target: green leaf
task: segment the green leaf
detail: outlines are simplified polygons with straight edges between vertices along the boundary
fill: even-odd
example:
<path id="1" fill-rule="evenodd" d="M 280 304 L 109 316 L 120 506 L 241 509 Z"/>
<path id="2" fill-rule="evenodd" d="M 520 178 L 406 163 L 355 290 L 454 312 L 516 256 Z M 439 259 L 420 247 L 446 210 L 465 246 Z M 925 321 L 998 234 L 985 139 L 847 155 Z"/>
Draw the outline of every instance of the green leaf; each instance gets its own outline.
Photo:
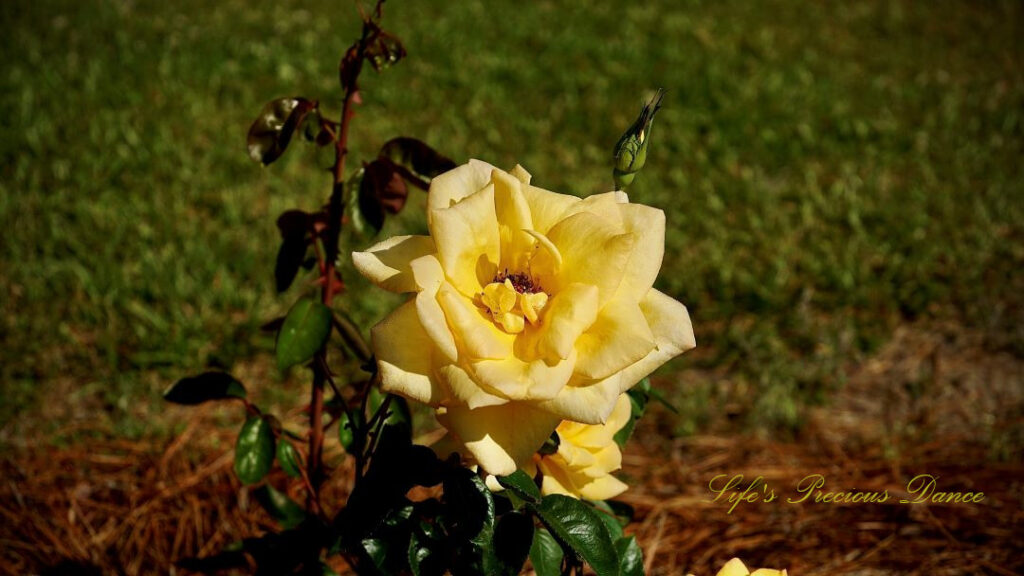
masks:
<path id="1" fill-rule="evenodd" d="M 545 528 L 538 528 L 534 533 L 531 547 L 529 552 L 529 556 L 537 576 L 560 576 L 562 561 L 564 553 L 561 547 L 552 535 Z"/>
<path id="2" fill-rule="evenodd" d="M 602 502 L 602 504 L 612 511 L 617 518 L 620 524 L 624 527 L 628 525 L 632 521 L 635 516 L 635 511 L 632 506 L 623 502 L 615 500 L 607 500 Z"/>
<path id="3" fill-rule="evenodd" d="M 281 156 L 287 147 L 296 129 L 308 114 L 317 107 L 317 103 L 301 98 L 280 98 L 267 103 L 251 126 L 247 136 L 248 151 L 252 160 L 268 165 Z"/>
<path id="4" fill-rule="evenodd" d="M 499 476 L 497 479 L 500 485 L 513 492 L 522 499 L 529 502 L 536 502 L 540 500 L 541 496 L 540 491 L 533 480 L 529 475 L 522 470 L 516 470 L 514 473 L 507 476 Z"/>
<path id="5" fill-rule="evenodd" d="M 275 489 L 267 483 L 255 490 L 254 496 L 267 512 L 287 530 L 296 527 L 306 519 L 306 511 L 286 494 Z"/>
<path id="6" fill-rule="evenodd" d="M 596 511 L 586 504 L 572 497 L 556 494 L 545 496 L 535 509 L 542 521 L 556 537 L 570 546 L 592 567 L 599 576 L 612 576 L 618 574 L 618 558 L 606 526 Z"/>
<path id="7" fill-rule="evenodd" d="M 285 370 L 294 365 L 308 361 L 317 353 L 329 337 L 332 323 L 332 316 L 330 308 L 319 302 L 310 298 L 303 298 L 296 302 L 288 313 L 278 334 L 276 346 L 277 365 L 280 370 Z"/>
<path id="8" fill-rule="evenodd" d="M 378 538 L 369 538 L 362 541 L 362 546 L 366 556 L 370 561 L 378 573 L 385 574 L 385 569 L 388 557 L 388 544 L 385 540 Z M 360 572 L 363 572 L 361 565 Z"/>
<path id="9" fill-rule="evenodd" d="M 649 397 L 653 398 L 669 410 L 675 414 L 679 414 L 678 408 L 673 405 L 664 395 L 662 391 L 652 388 L 648 391 Z"/>
<path id="10" fill-rule="evenodd" d="M 634 536 L 628 536 L 617 540 L 615 544 L 616 551 L 620 559 L 619 576 L 644 576 L 644 572 L 643 553 Z"/>
<path id="11" fill-rule="evenodd" d="M 495 507 L 492 495 L 481 478 L 467 469 L 458 469 L 443 480 L 444 499 L 448 509 L 447 517 L 449 534 L 457 541 L 473 539 L 487 527 L 493 527 L 495 516 Z"/>
<path id="12" fill-rule="evenodd" d="M 517 512 L 510 512 L 503 515 L 495 526 L 493 536 L 493 554 L 489 556 L 494 560 L 485 564 L 486 573 L 502 576 L 514 576 L 520 573 L 530 551 L 534 535 L 534 526 L 532 518 L 525 514 Z"/>
<path id="13" fill-rule="evenodd" d="M 413 576 L 422 576 L 420 568 L 421 564 L 432 554 L 430 550 L 427 546 L 422 546 L 416 533 L 414 531 L 410 536 L 408 552 L 408 558 L 409 566 Z"/>
<path id="14" fill-rule="evenodd" d="M 253 484 L 260 481 L 270 470 L 274 459 L 275 451 L 275 441 L 270 422 L 262 417 L 250 416 L 243 425 L 236 442 L 234 467 L 237 476 L 243 484 Z"/>
<path id="15" fill-rule="evenodd" d="M 282 469 L 289 477 L 297 477 L 301 475 L 300 468 L 301 466 L 298 452 L 295 448 L 289 441 L 283 439 L 277 443 L 277 459 Z"/>
<path id="16" fill-rule="evenodd" d="M 607 529 L 612 540 L 615 541 L 623 536 L 623 526 L 609 505 L 603 501 L 593 501 L 592 504 L 596 509 L 597 515 L 602 521 Z"/>
<path id="17" fill-rule="evenodd" d="M 649 398 L 650 386 L 649 379 L 645 378 L 633 388 L 628 391 L 627 394 L 631 404 L 631 416 L 627 422 L 614 436 L 615 442 L 621 447 L 625 446 L 635 427 L 636 422 L 644 415 Z"/>
<path id="18" fill-rule="evenodd" d="M 441 562 L 440 554 L 435 553 L 430 546 L 431 542 L 427 539 L 421 536 L 414 530 L 410 535 L 408 554 L 408 560 L 413 576 L 441 576 L 444 572 Z"/>
<path id="19" fill-rule="evenodd" d="M 235 398 L 245 399 L 247 395 L 245 387 L 237 380 L 228 373 L 212 371 L 195 376 L 185 378 L 180 380 L 165 391 L 163 395 L 164 399 L 170 402 L 185 405 L 197 405 L 207 401 Z"/>

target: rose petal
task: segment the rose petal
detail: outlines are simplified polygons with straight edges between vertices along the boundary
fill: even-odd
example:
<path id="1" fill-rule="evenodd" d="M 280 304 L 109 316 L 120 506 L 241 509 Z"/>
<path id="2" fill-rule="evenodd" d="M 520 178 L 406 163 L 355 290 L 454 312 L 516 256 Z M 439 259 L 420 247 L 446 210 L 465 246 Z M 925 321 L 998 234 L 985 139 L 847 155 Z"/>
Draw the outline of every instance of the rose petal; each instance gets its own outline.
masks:
<path id="1" fill-rule="evenodd" d="M 429 190 L 427 202 L 428 224 L 432 219 L 431 213 L 435 210 L 442 210 L 450 207 L 467 197 L 481 190 L 490 183 L 491 173 L 495 169 L 492 165 L 472 158 L 468 163 L 439 175 L 432 179 Z"/>
<path id="2" fill-rule="evenodd" d="M 626 272 L 626 266 L 633 249 L 634 235 L 617 231 L 614 225 L 597 215 L 584 212 L 569 217 L 559 222 L 548 231 L 547 236 L 558 249 L 562 259 L 562 263 L 559 273 L 552 275 L 540 275 L 537 279 L 547 292 L 556 294 L 570 284 L 579 283 L 596 286 L 599 290 L 599 303 L 603 306 L 615 293 Z M 534 259 L 543 258 L 545 253 L 539 251 Z"/>
<path id="3" fill-rule="evenodd" d="M 563 214 L 573 206 L 582 201 L 578 197 L 553 192 L 530 185 L 523 185 L 521 189 L 531 211 L 531 218 L 533 222 L 533 229 L 543 234 L 547 233 L 549 229 L 563 218 Z"/>
<path id="4" fill-rule="evenodd" d="M 597 479 L 590 479 L 585 476 L 574 474 L 548 461 L 544 457 L 538 465 L 543 474 L 541 491 L 545 494 L 560 494 L 593 500 L 605 500 L 619 495 L 628 489 L 627 485 L 609 474 Z"/>
<path id="5" fill-rule="evenodd" d="M 446 394 L 435 382 L 431 375 L 433 357 L 436 349 L 431 339 L 420 324 L 415 305 L 411 301 L 404 304 L 371 329 L 371 336 L 381 375 L 381 387 L 384 391 L 397 394 L 433 406 L 439 405 L 445 398 Z"/>
<path id="6" fill-rule="evenodd" d="M 538 407 L 551 412 L 559 416 L 563 419 L 586 424 L 602 424 L 606 422 L 614 408 L 620 392 L 620 374 L 617 373 L 603 380 L 595 382 L 582 382 L 575 376 L 559 393 L 554 399 L 538 403 Z"/>
<path id="7" fill-rule="evenodd" d="M 502 476 L 510 474 L 516 470 L 517 464 L 527 462 L 554 430 L 560 418 L 523 402 L 511 402 L 503 405 L 480 408 L 473 410 L 462 407 L 451 407 L 438 418 L 461 441 L 483 469 L 490 474 Z"/>
<path id="8" fill-rule="evenodd" d="M 452 331 L 458 338 L 459 348 L 467 360 L 483 358 L 506 358 L 512 354 L 514 336 L 502 332 L 483 310 L 474 305 L 468 298 L 454 289 L 448 282 L 441 284 L 438 294 L 438 298 Z"/>
<path id="9" fill-rule="evenodd" d="M 582 498 L 595 501 L 606 500 L 613 498 L 623 493 L 628 489 L 628 485 L 619 480 L 612 475 L 608 474 L 592 480 L 585 484 L 579 486 L 579 494 Z"/>
<path id="10" fill-rule="evenodd" d="M 517 164 L 510 172 L 510 174 L 520 180 L 521 184 L 529 185 L 532 178 L 531 174 L 527 171 L 521 165 Z"/>
<path id="11" fill-rule="evenodd" d="M 529 349 L 537 355 L 550 361 L 565 360 L 575 351 L 574 346 L 581 335 L 593 325 L 598 315 L 598 289 L 593 286 L 581 284 L 572 284 L 563 289 L 548 301 L 543 310 L 539 327 L 522 335 L 524 349 Z"/>
<path id="12" fill-rule="evenodd" d="M 435 256 L 429 255 L 418 258 L 410 263 L 410 268 L 415 282 L 420 290 L 415 299 L 415 304 L 421 325 L 437 347 L 449 362 L 455 362 L 458 358 L 458 349 L 453 335 L 448 325 L 443 311 L 437 300 L 437 294 L 440 287 L 444 282 L 444 276 L 439 263 Z"/>
<path id="13" fill-rule="evenodd" d="M 535 241 L 525 230 L 533 229 L 533 225 L 529 207 L 521 190 L 521 181 L 506 172 L 496 169 L 491 173 L 495 192 L 495 210 L 500 229 L 499 233 L 501 246 L 501 261 L 499 265 L 499 271 L 507 270 L 513 273 L 527 271 L 529 260 L 534 249 Z"/>
<path id="14" fill-rule="evenodd" d="M 639 305 L 630 299 L 616 297 L 605 305 L 590 328 L 576 340 L 575 346 L 579 354 L 576 372 L 590 379 L 602 379 L 629 366 L 642 359 L 656 347 L 655 338 Z"/>
<path id="15" fill-rule="evenodd" d="M 637 204 L 619 204 L 625 231 L 634 234 L 636 239 L 627 266 L 628 271 L 619 286 L 617 296 L 638 301 L 652 288 L 663 263 L 665 240 L 665 213 L 661 210 Z"/>
<path id="16" fill-rule="evenodd" d="M 542 481 L 541 490 L 543 494 L 559 494 L 574 497 L 578 497 L 575 486 L 569 478 L 568 471 L 561 467 L 551 463 L 549 458 L 542 458 L 538 464 L 538 466 L 542 474 Z"/>
<path id="17" fill-rule="evenodd" d="M 526 362 L 514 356 L 510 356 L 497 360 L 483 360 L 472 364 L 472 370 L 476 380 L 483 385 L 496 390 L 506 397 L 517 400 L 548 400 L 554 398 L 571 378 L 575 361 L 575 352 L 567 358 L 551 366 L 541 359 Z"/>
<path id="18" fill-rule="evenodd" d="M 621 372 L 620 392 L 624 392 L 672 358 L 696 346 L 690 318 L 685 306 L 662 292 L 652 288 L 640 303 L 640 307 L 654 335 L 657 348 L 642 359 Z"/>
<path id="19" fill-rule="evenodd" d="M 463 199 L 449 208 L 432 211 L 431 234 L 435 242 L 438 258 L 448 278 L 459 291 L 468 296 L 478 293 L 494 278 L 500 258 L 500 240 L 494 202 L 494 187 L 489 185 L 482 190 Z"/>
<path id="20" fill-rule="evenodd" d="M 613 444 L 614 435 L 628 422 L 632 415 L 632 405 L 627 394 L 621 394 L 618 398 L 611 414 L 603 425 L 590 425 L 567 421 L 563 421 L 558 428 L 558 432 L 561 437 L 574 444 L 595 449 L 602 449 Z"/>
<path id="21" fill-rule="evenodd" d="M 433 239 L 428 236 L 396 236 L 383 241 L 373 246 L 364 252 L 354 252 L 352 256 L 355 267 L 364 276 L 376 285 L 386 290 L 397 293 L 416 291 L 416 287 L 410 267 L 410 261 L 425 255 L 433 254 L 435 250 Z"/>
<path id="22" fill-rule="evenodd" d="M 738 558 L 734 558 L 725 564 L 715 576 L 748 576 L 749 572 L 745 565 Z"/>
<path id="23" fill-rule="evenodd" d="M 610 192 L 588 196 L 577 203 L 572 205 L 561 215 L 560 221 L 580 213 L 590 213 L 598 216 L 614 226 L 616 233 L 622 233 L 627 232 L 623 224 L 623 219 L 620 204 L 629 201 L 624 192 Z"/>
<path id="24" fill-rule="evenodd" d="M 590 469 L 584 471 L 589 477 L 598 478 L 620 469 L 622 466 L 622 454 L 618 445 L 612 441 L 607 445 L 599 450 L 592 452 L 594 462 Z"/>
<path id="25" fill-rule="evenodd" d="M 466 405 L 469 409 L 473 409 L 504 404 L 508 402 L 508 399 L 494 394 L 477 384 L 465 370 L 455 364 L 450 364 L 441 367 L 437 372 L 438 376 L 450 391 L 453 398 Z"/>

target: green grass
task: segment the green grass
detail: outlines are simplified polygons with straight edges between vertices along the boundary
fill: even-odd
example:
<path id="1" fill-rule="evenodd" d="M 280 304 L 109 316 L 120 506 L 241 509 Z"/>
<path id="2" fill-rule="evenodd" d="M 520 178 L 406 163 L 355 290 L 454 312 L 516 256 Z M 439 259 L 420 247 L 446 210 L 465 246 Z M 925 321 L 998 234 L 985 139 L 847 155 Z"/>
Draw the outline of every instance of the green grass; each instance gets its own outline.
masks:
<path id="1" fill-rule="evenodd" d="M 665 265 L 658 285 L 690 306 L 701 351 L 667 368 L 696 367 L 734 382 L 733 392 L 747 398 L 746 421 L 776 429 L 798 426 L 804 406 L 826 399 L 847 366 L 882 343 L 898 323 L 923 317 L 950 316 L 997 335 L 1000 346 L 1024 355 L 1021 319 L 1024 259 L 1024 45 L 1019 41 L 1024 12 L 1017 2 L 732 2 L 607 3 L 603 4 L 390 2 L 384 25 L 404 40 L 410 58 L 379 76 L 369 72 L 352 134 L 354 159 L 366 158 L 393 135 L 419 136 L 459 161 L 475 156 L 501 166 L 525 165 L 540 186 L 583 195 L 610 189 L 610 149 L 651 89 L 664 86 L 669 94 L 655 124 L 649 164 L 630 191 L 633 200 L 665 208 L 669 224 Z M 337 111 L 337 59 L 359 30 L 355 10 L 346 2 L 284 2 L 258 12 L 245 2 L 146 2 L 40 2 L 0 7 L 4 25 L 0 133 L 0 424 L 34 412 L 42 403 L 69 401 L 54 390 L 86 390 L 131 430 L 132 404 L 154 402 L 161 384 L 207 365 L 229 366 L 270 349 L 272 342 L 254 328 L 286 308 L 299 289 L 280 299 L 272 293 L 276 214 L 291 207 L 314 209 L 327 197 L 329 155 L 296 145 L 280 162 L 264 170 L 248 161 L 244 143 L 248 124 L 266 99 L 304 94 Z M 688 415 L 679 431 L 695 431 L 722 399 L 715 380 L 688 381 L 674 390 Z M 394 304 L 350 275 L 349 308 L 368 325 Z M 424 227 L 415 203 L 388 231 Z"/>

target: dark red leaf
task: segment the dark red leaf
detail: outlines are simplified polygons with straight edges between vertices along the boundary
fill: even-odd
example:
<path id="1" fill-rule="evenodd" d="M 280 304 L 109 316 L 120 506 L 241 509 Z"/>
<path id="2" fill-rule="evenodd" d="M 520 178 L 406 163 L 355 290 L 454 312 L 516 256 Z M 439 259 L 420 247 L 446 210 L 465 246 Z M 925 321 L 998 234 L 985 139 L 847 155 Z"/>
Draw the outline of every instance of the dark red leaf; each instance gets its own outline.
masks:
<path id="1" fill-rule="evenodd" d="M 260 114 L 250 127 L 247 138 L 249 154 L 253 160 L 268 165 L 281 156 L 287 147 L 296 129 L 310 112 L 317 108 L 318 104 L 303 98 L 280 98 L 266 104 Z"/>
<path id="2" fill-rule="evenodd" d="M 408 196 L 408 188 L 394 163 L 386 158 L 379 158 L 365 166 L 365 172 L 359 189 L 359 208 L 364 217 L 377 231 L 383 226 L 385 213 L 396 214 L 403 208 Z"/>
<path id="3" fill-rule="evenodd" d="M 407 137 L 398 137 L 387 142 L 380 151 L 379 157 L 390 159 L 393 163 L 410 171 L 415 175 L 429 180 L 438 175 L 456 167 L 455 162 L 438 152 L 428 145 L 418 139 Z"/>
<path id="4" fill-rule="evenodd" d="M 288 210 L 279 215 L 276 223 L 283 239 L 299 237 L 304 237 L 310 229 L 312 222 L 312 216 L 304 211 L 294 209 Z"/>

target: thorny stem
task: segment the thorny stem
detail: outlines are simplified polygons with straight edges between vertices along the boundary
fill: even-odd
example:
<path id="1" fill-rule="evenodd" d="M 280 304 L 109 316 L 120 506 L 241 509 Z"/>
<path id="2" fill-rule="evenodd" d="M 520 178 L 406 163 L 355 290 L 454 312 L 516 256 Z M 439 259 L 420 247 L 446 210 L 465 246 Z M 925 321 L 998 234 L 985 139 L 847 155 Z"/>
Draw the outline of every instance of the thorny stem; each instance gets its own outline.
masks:
<path id="1" fill-rule="evenodd" d="M 353 115 L 353 105 L 358 103 L 358 89 L 356 84 L 367 44 L 373 29 L 369 21 L 364 18 L 362 35 L 358 43 L 353 73 L 347 77 L 351 79 L 344 87 L 344 97 L 339 128 L 335 136 L 335 164 L 333 170 L 333 185 L 329 203 L 323 259 L 325 264 L 323 271 L 322 304 L 331 307 L 335 293 L 336 264 L 341 224 L 344 206 L 345 163 L 347 152 L 347 144 L 350 121 Z M 314 513 L 320 514 L 319 493 L 324 477 L 322 456 L 324 433 L 322 419 L 324 404 L 324 384 L 329 377 L 327 373 L 327 349 L 325 343 L 313 364 L 314 378 L 311 392 L 309 452 L 307 470 L 311 489 L 307 499 L 307 508 Z"/>
<path id="2" fill-rule="evenodd" d="M 381 405 L 371 421 L 367 426 L 367 430 L 372 430 L 372 440 L 365 452 L 367 458 L 372 456 L 377 448 L 378 441 L 383 429 L 384 423 L 389 415 L 390 404 L 392 398 L 389 394 L 384 399 Z M 361 466 L 357 470 L 357 477 L 361 477 L 363 473 Z"/>
<path id="3" fill-rule="evenodd" d="M 365 450 L 369 432 L 376 416 L 376 414 L 364 425 L 360 425 L 354 429 L 354 437 L 355 448 L 354 452 L 356 460 L 355 471 L 355 480 L 357 485 L 362 478 L 366 459 L 370 453 Z M 369 391 L 375 386 L 379 384 L 379 371 L 374 376 L 369 385 L 364 388 L 359 410 L 359 414 L 366 414 L 367 407 L 369 396 Z"/>
<path id="4" fill-rule="evenodd" d="M 361 362 L 368 362 L 372 357 L 372 352 L 369 346 L 362 336 L 358 328 L 352 321 L 352 320 L 343 314 L 335 311 L 334 318 L 334 324 L 343 339 L 349 347 L 356 355 Z"/>

